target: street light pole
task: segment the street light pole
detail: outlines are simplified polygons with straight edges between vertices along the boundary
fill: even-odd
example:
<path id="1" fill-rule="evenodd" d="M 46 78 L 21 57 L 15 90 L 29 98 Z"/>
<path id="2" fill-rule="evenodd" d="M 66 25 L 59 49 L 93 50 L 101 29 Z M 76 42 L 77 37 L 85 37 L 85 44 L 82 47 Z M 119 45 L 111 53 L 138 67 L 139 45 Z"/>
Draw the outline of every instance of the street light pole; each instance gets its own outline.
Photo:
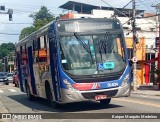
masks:
<path id="1" fill-rule="evenodd" d="M 133 14 L 132 17 L 132 25 L 133 39 L 133 57 L 136 57 L 136 39 L 137 41 L 136 36 L 136 26 L 135 28 L 136 24 L 135 25 L 136 21 L 136 13 L 135 4 L 135 0 L 133 0 L 132 3 Z M 133 91 L 137 91 L 137 78 L 136 73 L 137 65 L 135 61 L 133 63 Z"/>

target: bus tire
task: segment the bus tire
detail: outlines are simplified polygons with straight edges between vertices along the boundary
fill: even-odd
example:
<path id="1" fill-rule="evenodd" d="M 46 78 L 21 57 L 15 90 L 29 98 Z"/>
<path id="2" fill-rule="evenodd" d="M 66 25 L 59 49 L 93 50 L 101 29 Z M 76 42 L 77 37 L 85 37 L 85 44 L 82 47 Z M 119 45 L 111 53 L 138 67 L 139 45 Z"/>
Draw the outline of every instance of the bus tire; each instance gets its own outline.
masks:
<path id="1" fill-rule="evenodd" d="M 9 85 L 8 81 L 7 83 L 6 81 L 5 85 Z"/>
<path id="2" fill-rule="evenodd" d="M 26 87 L 27 97 L 29 101 L 33 101 L 34 99 L 34 97 L 31 93 L 28 85 L 26 85 Z"/>
<path id="3" fill-rule="evenodd" d="M 109 99 L 100 100 L 100 103 L 103 105 L 107 105 L 111 102 L 111 98 L 107 98 Z"/>
<path id="4" fill-rule="evenodd" d="M 53 101 L 51 90 L 49 85 L 48 82 L 45 86 L 46 96 L 47 101 L 47 105 L 52 106 L 53 106 L 53 102 L 52 99 Z"/>

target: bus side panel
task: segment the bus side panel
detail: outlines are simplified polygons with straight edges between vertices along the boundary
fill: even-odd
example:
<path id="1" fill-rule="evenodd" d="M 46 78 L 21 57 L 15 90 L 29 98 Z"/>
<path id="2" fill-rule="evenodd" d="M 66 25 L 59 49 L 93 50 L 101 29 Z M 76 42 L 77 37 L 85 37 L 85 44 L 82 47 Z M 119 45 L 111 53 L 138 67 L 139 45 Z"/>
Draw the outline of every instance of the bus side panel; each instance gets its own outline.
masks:
<path id="1" fill-rule="evenodd" d="M 20 55 L 21 54 L 17 53 L 17 57 L 18 61 L 17 60 L 18 64 L 18 77 L 21 91 L 24 92 L 24 90 L 22 81 L 22 77 L 21 66 L 21 62 Z"/>
<path id="2" fill-rule="evenodd" d="M 32 83 L 31 84 L 33 94 L 37 95 L 36 85 L 35 80 L 33 68 L 33 60 L 32 47 L 28 47 L 28 58 L 29 68 L 29 72 L 31 80 L 32 81 L 28 81 Z"/>

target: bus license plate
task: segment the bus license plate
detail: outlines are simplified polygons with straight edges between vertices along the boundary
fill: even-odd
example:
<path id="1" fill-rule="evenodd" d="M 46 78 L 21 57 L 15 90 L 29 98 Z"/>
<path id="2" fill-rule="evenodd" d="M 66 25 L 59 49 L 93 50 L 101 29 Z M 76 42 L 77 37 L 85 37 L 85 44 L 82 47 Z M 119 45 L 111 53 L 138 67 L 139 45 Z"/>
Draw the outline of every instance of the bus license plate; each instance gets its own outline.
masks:
<path id="1" fill-rule="evenodd" d="M 96 97 L 95 95 L 95 100 L 98 100 L 107 99 L 107 95 L 97 95 Z"/>

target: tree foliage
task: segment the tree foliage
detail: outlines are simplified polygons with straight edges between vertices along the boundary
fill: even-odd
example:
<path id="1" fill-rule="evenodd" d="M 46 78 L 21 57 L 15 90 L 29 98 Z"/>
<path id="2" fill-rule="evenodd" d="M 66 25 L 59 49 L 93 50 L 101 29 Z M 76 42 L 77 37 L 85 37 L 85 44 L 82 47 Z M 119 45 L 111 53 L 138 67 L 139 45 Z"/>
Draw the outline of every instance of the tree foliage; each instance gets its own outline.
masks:
<path id="1" fill-rule="evenodd" d="M 38 29 L 47 24 L 53 20 L 54 20 L 55 17 L 54 16 L 51 12 L 48 12 L 50 11 L 46 8 L 48 7 L 42 6 L 40 10 L 39 11 L 39 12 L 34 13 L 36 14 L 31 14 L 29 17 L 33 18 L 34 23 L 33 21 L 33 26 L 37 29 Z"/>
<path id="2" fill-rule="evenodd" d="M 33 14 L 29 15 L 29 17 L 33 18 L 33 26 L 25 28 L 21 31 L 21 34 L 19 38 L 20 39 L 25 38 L 23 37 L 27 36 L 33 32 L 37 30 L 50 22 L 55 19 L 54 15 L 46 8 L 48 7 L 42 6 L 39 11 Z"/>
<path id="3" fill-rule="evenodd" d="M 32 25 L 31 27 L 27 27 L 23 29 L 22 28 L 21 34 L 19 38 L 20 40 L 29 35 L 36 30 Z"/>
<path id="4" fill-rule="evenodd" d="M 12 43 L 2 43 L 0 46 L 0 59 L 1 59 L 6 56 L 11 55 L 11 53 L 15 51 L 15 45 Z"/>

